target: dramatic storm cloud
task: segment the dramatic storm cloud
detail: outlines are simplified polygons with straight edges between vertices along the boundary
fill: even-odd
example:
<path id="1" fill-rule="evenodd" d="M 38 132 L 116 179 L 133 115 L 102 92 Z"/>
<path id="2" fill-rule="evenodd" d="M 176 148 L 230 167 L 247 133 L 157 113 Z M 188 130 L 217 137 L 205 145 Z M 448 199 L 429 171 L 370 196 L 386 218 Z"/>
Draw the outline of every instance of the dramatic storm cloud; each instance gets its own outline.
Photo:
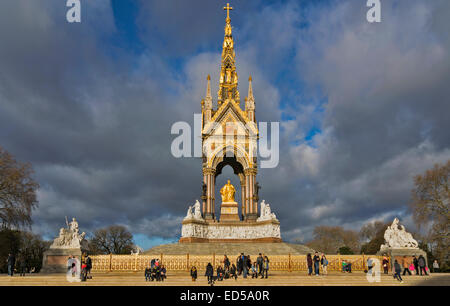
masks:
<path id="1" fill-rule="evenodd" d="M 67 24 L 65 0 L 2 0 L 0 6 L 0 145 L 21 160 L 31 162 L 41 187 L 38 195 L 40 204 L 33 216 L 33 230 L 48 237 L 55 236 L 65 217 L 77 216 L 82 230 L 89 231 L 111 224 L 125 224 L 137 237 L 137 242 L 145 247 L 179 239 L 182 218 L 201 193 L 201 159 L 175 159 L 170 152 L 172 124 L 177 121 L 193 122 L 193 113 L 200 113 L 200 102 L 205 94 L 207 74 L 212 76 L 213 99 L 217 90 L 224 21 L 223 3 L 212 1 L 82 1 L 82 23 Z M 315 225 L 339 225 L 355 229 L 371 219 L 390 220 L 395 214 L 411 224 L 407 208 L 414 175 L 450 158 L 450 87 L 450 18 L 450 3 L 446 0 L 403 0 L 382 2 L 382 23 L 370 25 L 366 19 L 366 0 L 344 1 L 248 1 L 230 4 L 236 8 L 231 13 L 241 96 L 246 97 L 250 73 L 253 78 L 257 120 L 281 122 L 280 161 L 277 169 L 260 169 L 261 197 L 270 203 L 281 222 L 282 237 L 286 240 L 308 240 Z M 232 172 L 226 171 L 217 179 L 223 182 Z"/>

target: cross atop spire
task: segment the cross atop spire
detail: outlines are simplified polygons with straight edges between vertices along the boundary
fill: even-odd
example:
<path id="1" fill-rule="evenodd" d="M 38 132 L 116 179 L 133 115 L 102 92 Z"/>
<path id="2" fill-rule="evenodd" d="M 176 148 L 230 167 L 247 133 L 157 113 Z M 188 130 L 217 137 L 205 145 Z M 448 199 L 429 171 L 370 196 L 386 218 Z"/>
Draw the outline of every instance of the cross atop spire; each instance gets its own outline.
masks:
<path id="1" fill-rule="evenodd" d="M 226 7 L 224 7 L 224 10 L 227 10 L 227 22 L 230 20 L 229 11 L 234 9 L 232 8 L 234 7 L 230 7 L 229 4 L 228 2 Z"/>

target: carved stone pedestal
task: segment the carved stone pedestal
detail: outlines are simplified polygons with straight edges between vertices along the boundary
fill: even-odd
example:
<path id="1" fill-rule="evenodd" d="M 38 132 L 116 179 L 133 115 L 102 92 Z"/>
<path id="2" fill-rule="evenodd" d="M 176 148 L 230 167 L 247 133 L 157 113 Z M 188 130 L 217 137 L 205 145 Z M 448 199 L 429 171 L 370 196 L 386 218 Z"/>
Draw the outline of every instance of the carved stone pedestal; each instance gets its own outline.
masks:
<path id="1" fill-rule="evenodd" d="M 220 219 L 221 222 L 236 221 L 240 221 L 240 219 L 238 213 L 238 203 L 236 202 L 222 202 L 221 206 Z"/>
<path id="2" fill-rule="evenodd" d="M 69 256 L 75 256 L 81 262 L 81 258 L 82 252 L 80 248 L 76 248 L 74 249 L 70 248 L 58 249 L 53 248 L 48 250 L 49 251 L 44 252 L 43 260 L 43 264 L 42 268 L 40 272 L 43 273 L 66 273 L 68 268 L 67 267 L 68 260 Z"/>

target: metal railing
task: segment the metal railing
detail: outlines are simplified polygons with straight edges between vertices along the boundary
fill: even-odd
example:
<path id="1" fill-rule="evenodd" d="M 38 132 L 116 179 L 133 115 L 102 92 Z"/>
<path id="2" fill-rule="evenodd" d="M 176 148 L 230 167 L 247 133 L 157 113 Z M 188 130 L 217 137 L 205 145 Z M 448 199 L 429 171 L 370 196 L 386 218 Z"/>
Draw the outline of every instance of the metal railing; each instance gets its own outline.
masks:
<path id="1" fill-rule="evenodd" d="M 192 255 L 188 254 L 182 255 L 167 255 L 163 254 L 145 255 L 133 254 L 135 255 L 94 255 L 90 256 L 92 260 L 92 271 L 96 272 L 129 271 L 143 271 L 149 266 L 152 259 L 157 259 L 166 266 L 167 271 L 188 271 L 192 266 L 196 266 L 199 271 L 205 270 L 208 263 L 212 263 L 215 268 L 219 265 L 223 265 L 223 255 L 218 255 L 214 254 L 208 255 Z M 270 263 L 270 270 L 275 271 L 307 271 L 306 255 L 274 255 L 264 254 L 268 256 Z M 367 269 L 367 262 L 368 258 L 375 258 L 382 261 L 382 256 L 370 255 L 336 255 L 327 255 L 328 265 L 328 271 L 342 271 L 342 261 L 351 262 L 353 271 L 362 271 Z M 239 255 L 228 255 L 230 262 L 236 264 L 236 260 Z M 256 260 L 258 255 L 250 255 L 252 260 Z"/>

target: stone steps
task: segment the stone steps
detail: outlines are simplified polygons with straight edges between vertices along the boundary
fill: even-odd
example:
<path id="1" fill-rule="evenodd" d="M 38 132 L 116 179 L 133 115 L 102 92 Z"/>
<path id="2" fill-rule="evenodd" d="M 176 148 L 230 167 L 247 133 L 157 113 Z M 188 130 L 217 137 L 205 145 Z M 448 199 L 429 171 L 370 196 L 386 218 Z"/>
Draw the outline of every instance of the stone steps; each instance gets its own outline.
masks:
<path id="1" fill-rule="evenodd" d="M 216 282 L 216 286 L 322 286 L 402 286 L 417 285 L 450 286 L 450 275 L 446 274 L 434 274 L 430 276 L 407 276 L 403 277 L 405 283 L 400 283 L 393 279 L 391 275 L 381 275 L 381 283 L 369 283 L 366 278 L 364 273 L 360 272 L 356 272 L 351 274 L 336 272 L 331 273 L 327 276 L 308 276 L 301 272 L 276 272 L 270 274 L 268 279 L 244 279 L 240 276 L 237 281 L 233 280 L 225 280 L 222 282 Z M 90 285 L 101 286 L 177 286 L 206 286 L 207 282 L 201 271 L 199 274 L 199 278 L 196 282 L 192 282 L 188 272 L 180 272 L 168 273 L 168 279 L 163 282 L 146 282 L 142 272 L 134 273 L 93 273 L 93 279 L 82 283 L 71 283 L 67 281 L 64 274 L 52 275 L 28 275 L 24 277 L 17 276 L 11 277 L 4 275 L 0 276 L 0 286 L 31 286 L 35 285 L 56 286 L 86 286 Z"/>
<path id="2" fill-rule="evenodd" d="M 260 253 L 274 255 L 305 255 L 308 253 L 313 253 L 313 250 L 303 245 L 286 243 L 249 243 L 177 243 L 161 245 L 152 248 L 146 251 L 144 254 L 152 254 L 183 255 L 188 253 L 194 255 L 211 255 L 214 253 L 217 255 L 222 255 L 226 254 L 231 255 L 237 255 L 243 252 L 246 254 L 251 254 L 255 255 Z"/>

